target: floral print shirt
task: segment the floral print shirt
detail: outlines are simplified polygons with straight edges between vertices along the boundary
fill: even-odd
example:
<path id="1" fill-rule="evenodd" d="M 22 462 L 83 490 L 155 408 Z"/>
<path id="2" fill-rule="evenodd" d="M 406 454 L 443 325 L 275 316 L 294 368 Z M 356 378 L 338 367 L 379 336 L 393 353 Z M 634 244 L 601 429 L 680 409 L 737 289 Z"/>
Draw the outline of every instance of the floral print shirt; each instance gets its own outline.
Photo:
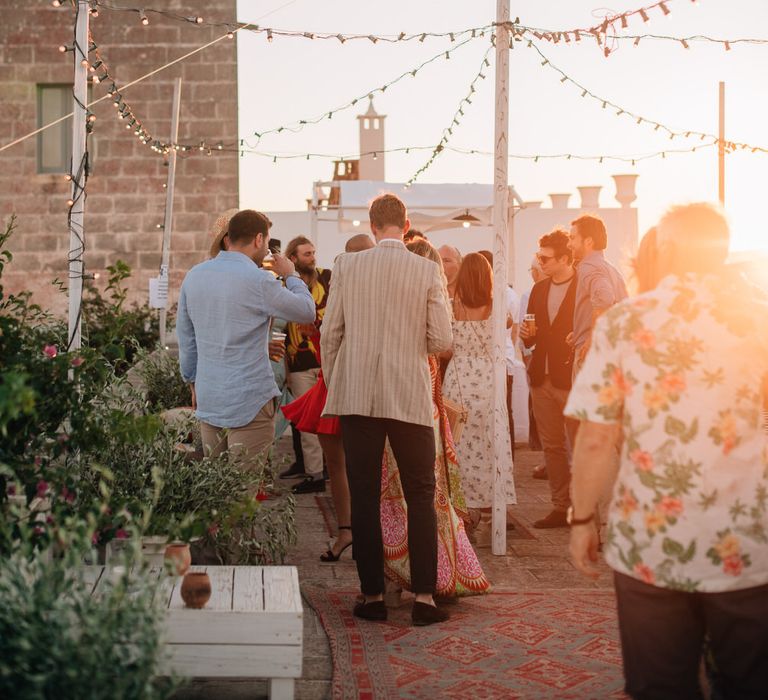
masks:
<path id="1" fill-rule="evenodd" d="M 617 571 L 658 587 L 688 591 L 719 592 L 768 584 L 768 440 L 761 421 L 768 374 L 768 307 L 741 278 L 685 275 L 665 277 L 654 291 L 621 302 L 599 318 L 594 330 L 592 348 L 574 384 L 565 412 L 578 419 L 601 423 L 622 423 L 623 442 L 619 469 L 609 513 L 606 561 Z"/>

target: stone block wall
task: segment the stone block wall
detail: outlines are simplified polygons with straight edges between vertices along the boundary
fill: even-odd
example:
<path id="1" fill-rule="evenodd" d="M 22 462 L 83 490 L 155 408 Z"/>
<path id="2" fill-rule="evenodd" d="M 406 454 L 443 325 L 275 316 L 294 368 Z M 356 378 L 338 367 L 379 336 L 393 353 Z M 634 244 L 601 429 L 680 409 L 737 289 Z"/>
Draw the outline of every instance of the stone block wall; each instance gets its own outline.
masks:
<path id="1" fill-rule="evenodd" d="M 167 165 L 164 157 L 140 142 L 118 117 L 109 97 L 91 108 L 97 118 L 89 142 L 94 164 L 88 181 L 85 221 L 87 273 L 102 272 L 120 257 L 132 267 L 131 295 L 141 303 L 148 299 L 148 278 L 158 275 L 166 194 Z M 55 278 L 66 280 L 69 242 L 67 207 L 71 187 L 62 174 L 37 174 L 37 137 L 32 137 L 0 153 L 0 222 L 4 225 L 11 214 L 17 214 L 17 230 L 9 245 L 15 257 L 3 277 L 7 292 L 31 289 L 37 302 L 64 314 L 68 300 L 50 282 Z M 58 9 L 41 0 L 25 3 L 0 0 L 0 147 L 37 128 L 37 84 L 73 82 L 73 53 L 59 53 L 58 46 L 73 43 L 74 9 L 66 2 Z M 179 143 L 237 143 L 237 39 L 226 39 L 122 92 L 124 99 L 154 137 L 168 142 L 175 77 L 182 77 Z M 178 287 L 187 269 L 206 257 L 212 224 L 221 212 L 238 205 L 238 153 L 215 150 L 210 155 L 195 149 L 179 155 L 177 161 L 171 253 L 171 301 L 176 300 Z M 226 28 L 198 25 L 148 13 L 149 25 L 143 26 L 137 13 L 102 8 L 90 22 L 92 36 L 119 87 L 227 33 Z M 200 14 L 205 20 L 235 23 L 237 0 L 163 0 L 153 6 L 187 16 Z M 92 100 L 107 94 L 108 83 L 93 84 Z M 138 7 L 141 3 L 119 3 Z"/>

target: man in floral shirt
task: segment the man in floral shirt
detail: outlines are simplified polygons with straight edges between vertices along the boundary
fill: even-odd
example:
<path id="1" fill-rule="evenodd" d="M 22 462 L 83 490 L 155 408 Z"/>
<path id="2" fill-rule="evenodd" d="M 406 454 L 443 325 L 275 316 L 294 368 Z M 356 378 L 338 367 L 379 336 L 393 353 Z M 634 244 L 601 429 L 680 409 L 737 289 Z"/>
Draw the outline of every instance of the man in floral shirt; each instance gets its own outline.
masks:
<path id="1" fill-rule="evenodd" d="M 591 521 L 601 492 L 615 480 L 608 522 L 606 560 L 614 572 L 627 692 L 634 698 L 699 698 L 698 673 L 704 638 L 708 636 L 715 674 L 723 698 L 768 698 L 768 445 L 760 424 L 768 374 L 768 307 L 747 284 L 723 266 L 728 247 L 728 227 L 720 211 L 707 204 L 695 204 L 671 209 L 657 227 L 656 289 L 622 302 L 605 313 L 596 324 L 590 353 L 573 387 L 565 412 L 582 421 L 573 460 L 571 553 L 576 567 L 596 578 L 597 534 Z M 613 454 L 617 439 L 624 441 L 617 474 Z"/>

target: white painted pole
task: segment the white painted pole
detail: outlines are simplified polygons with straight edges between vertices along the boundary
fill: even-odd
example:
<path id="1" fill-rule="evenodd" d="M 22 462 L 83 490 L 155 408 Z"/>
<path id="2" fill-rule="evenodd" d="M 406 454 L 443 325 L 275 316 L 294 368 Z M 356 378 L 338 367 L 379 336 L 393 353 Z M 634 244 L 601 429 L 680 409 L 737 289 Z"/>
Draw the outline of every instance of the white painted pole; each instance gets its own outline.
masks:
<path id="1" fill-rule="evenodd" d="M 311 202 L 310 219 L 310 240 L 316 248 L 318 244 L 318 211 L 319 203 L 318 192 L 321 185 L 319 181 L 317 182 L 313 182 Z"/>
<path id="2" fill-rule="evenodd" d="M 84 223 L 85 201 L 86 164 L 85 159 L 86 137 L 89 33 L 89 5 L 87 0 L 78 0 L 76 19 L 74 57 L 72 157 L 70 172 L 72 179 L 72 191 L 71 198 L 74 203 L 70 210 L 69 223 L 70 238 L 68 260 L 68 350 L 78 350 L 81 346 L 81 313 L 84 265 L 85 237 Z"/>
<path id="3" fill-rule="evenodd" d="M 493 338 L 494 380 L 493 391 L 494 402 L 493 441 L 493 469 L 492 554 L 497 555 L 506 555 L 506 493 L 505 484 L 512 470 L 506 396 L 506 327 L 507 308 L 506 301 L 507 277 L 507 239 L 509 204 L 508 171 L 508 125 L 509 103 L 508 87 L 509 69 L 509 31 L 505 23 L 509 21 L 509 0 L 497 0 L 495 43 L 495 121 L 494 192 L 493 209 L 494 237 Z"/>
<path id="4" fill-rule="evenodd" d="M 172 145 L 168 155 L 168 168 L 166 192 L 166 200 L 163 230 L 162 251 L 160 273 L 161 278 L 165 276 L 169 283 L 169 264 L 173 214 L 173 206 L 177 152 L 175 146 L 178 141 L 178 132 L 181 90 L 181 78 L 177 78 L 175 82 L 171 118 L 170 144 Z M 162 349 L 166 347 L 167 327 L 167 299 L 166 305 L 160 309 L 159 320 L 160 344 Z"/>

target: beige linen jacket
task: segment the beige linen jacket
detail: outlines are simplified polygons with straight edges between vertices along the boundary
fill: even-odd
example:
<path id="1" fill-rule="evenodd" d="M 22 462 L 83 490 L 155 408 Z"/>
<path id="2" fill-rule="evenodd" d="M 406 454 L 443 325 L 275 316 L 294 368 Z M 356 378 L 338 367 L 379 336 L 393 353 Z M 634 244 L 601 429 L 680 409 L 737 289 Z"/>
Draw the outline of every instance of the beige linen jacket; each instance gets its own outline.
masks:
<path id="1" fill-rule="evenodd" d="M 450 316 L 439 268 L 434 262 L 409 252 L 400 240 L 386 239 L 368 251 L 339 256 L 334 267 L 332 284 L 322 326 L 322 369 L 329 390 L 324 415 L 358 415 L 393 419 L 414 424 L 432 426 L 432 397 L 428 355 L 449 349 L 453 343 Z"/>

